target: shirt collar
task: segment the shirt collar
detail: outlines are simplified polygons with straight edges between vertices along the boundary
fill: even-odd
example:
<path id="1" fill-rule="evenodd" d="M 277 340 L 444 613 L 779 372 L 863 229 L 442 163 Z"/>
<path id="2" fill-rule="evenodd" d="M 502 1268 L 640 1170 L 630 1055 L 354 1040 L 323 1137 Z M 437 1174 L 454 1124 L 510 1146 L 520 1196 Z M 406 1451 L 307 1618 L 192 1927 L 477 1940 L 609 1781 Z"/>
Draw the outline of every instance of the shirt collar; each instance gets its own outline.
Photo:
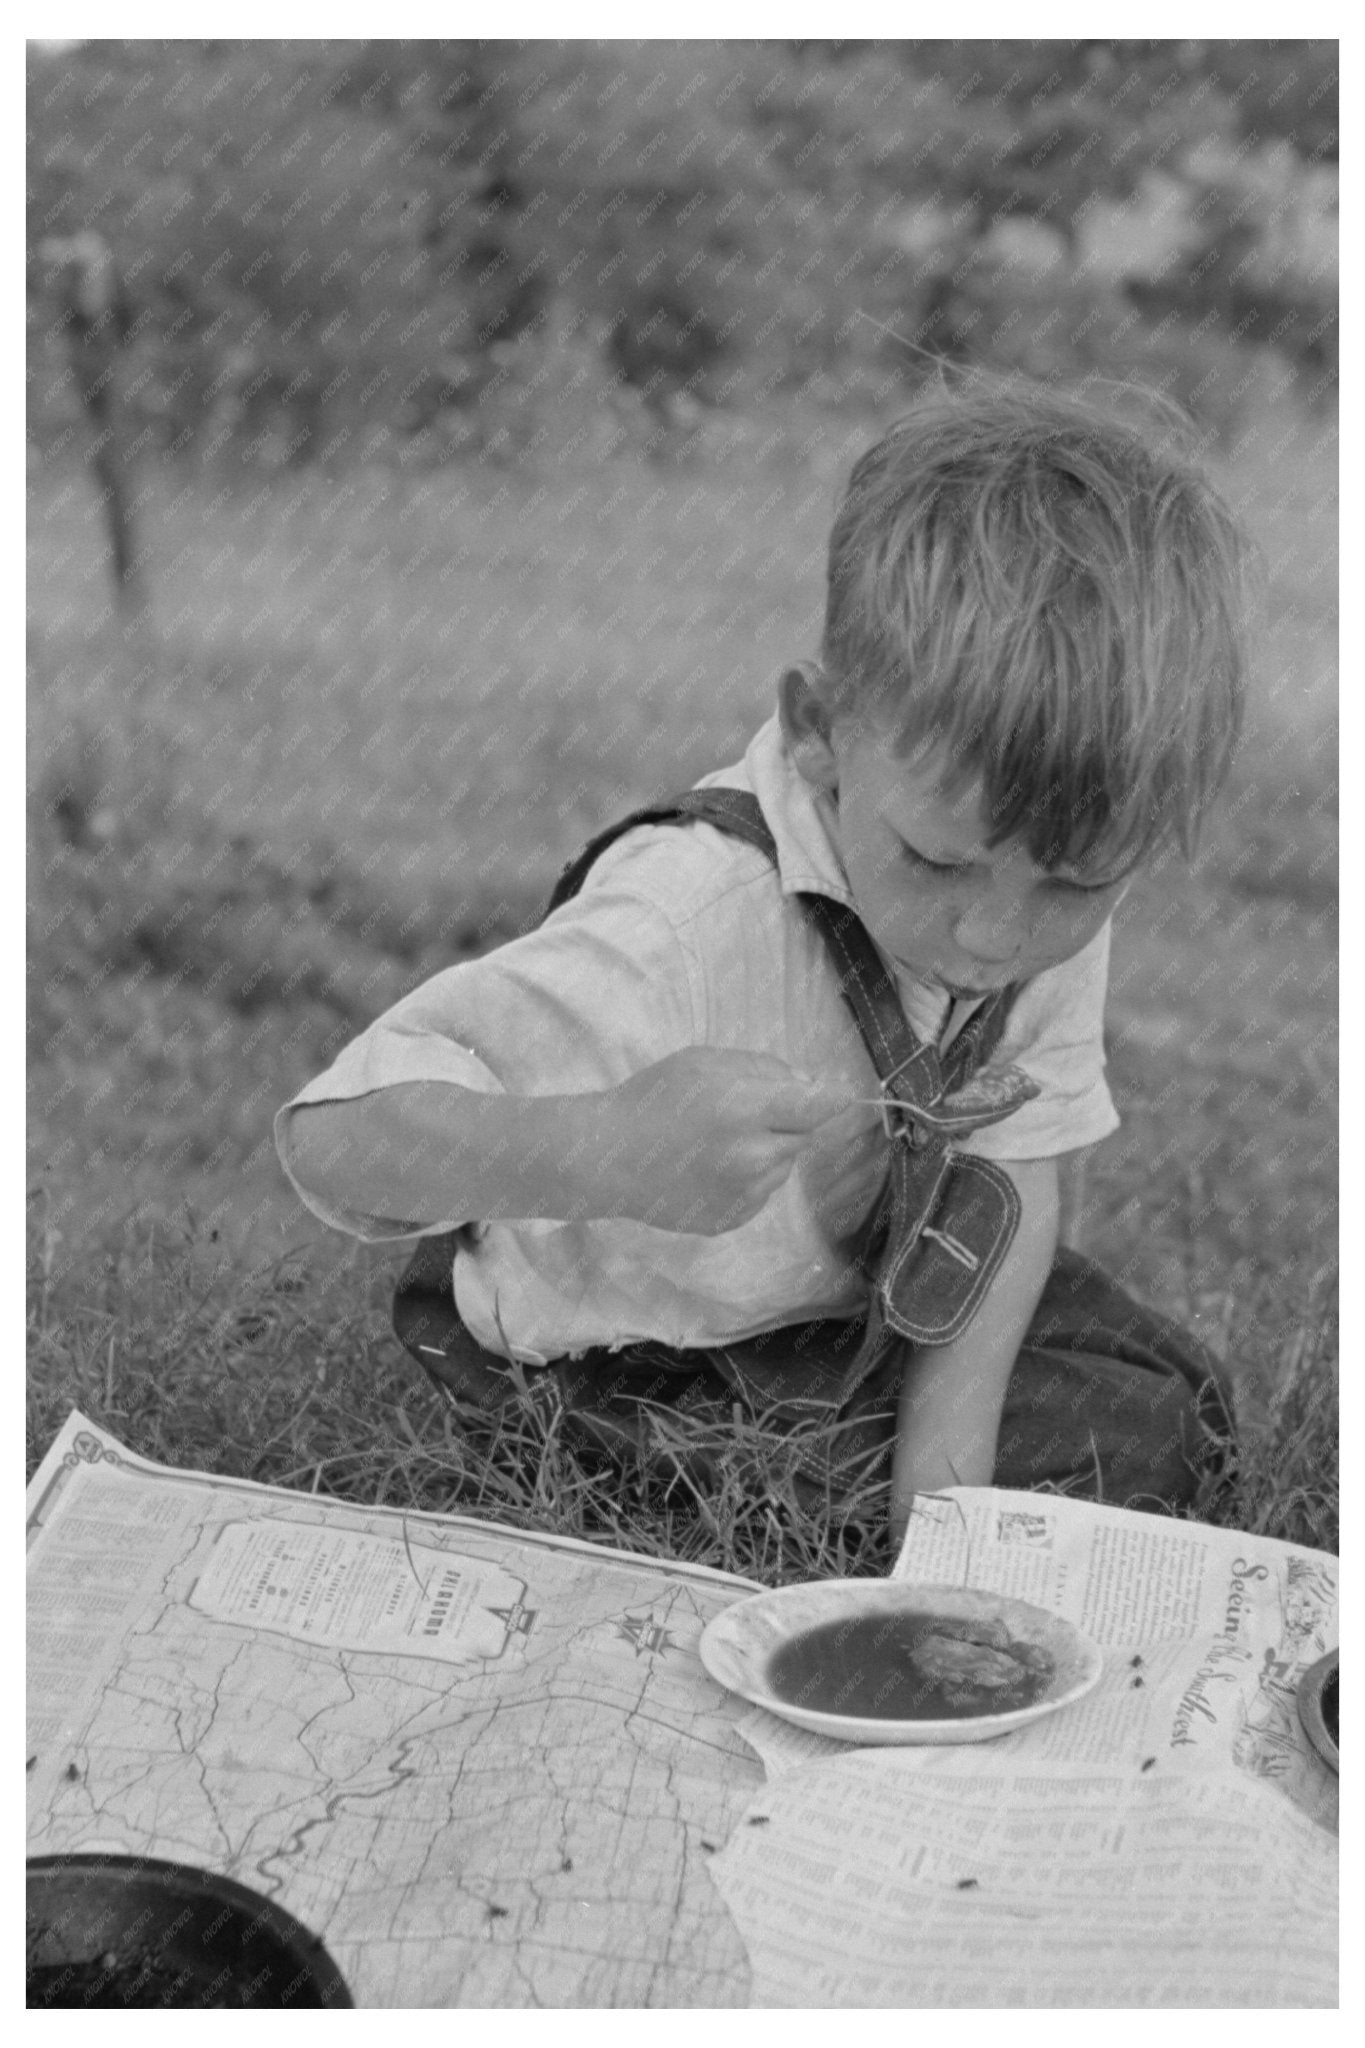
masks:
<path id="1" fill-rule="evenodd" d="M 784 895 L 810 890 L 830 897 L 851 908 L 856 907 L 837 842 L 837 809 L 828 794 L 813 787 L 802 774 L 788 748 L 778 716 L 774 715 L 756 733 L 744 755 L 744 770 L 776 843 L 779 876 Z"/>

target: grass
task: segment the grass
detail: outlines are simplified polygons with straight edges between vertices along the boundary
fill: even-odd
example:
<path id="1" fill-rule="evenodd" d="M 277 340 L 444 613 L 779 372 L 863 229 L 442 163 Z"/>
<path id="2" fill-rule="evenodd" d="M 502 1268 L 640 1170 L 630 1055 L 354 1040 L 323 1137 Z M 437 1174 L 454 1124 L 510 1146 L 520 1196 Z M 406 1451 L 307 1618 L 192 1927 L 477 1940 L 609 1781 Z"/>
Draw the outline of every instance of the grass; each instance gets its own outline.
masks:
<path id="1" fill-rule="evenodd" d="M 404 988 L 534 922 L 558 867 L 608 817 L 737 756 L 769 707 L 776 668 L 815 643 L 827 514 L 843 469 L 873 423 L 751 419 L 700 451 L 666 442 L 650 454 L 328 479 L 149 476 L 144 517 L 157 606 L 155 622 L 125 636 L 109 613 L 97 507 L 80 471 L 41 471 L 32 482 L 30 600 L 30 1463 L 75 1401 L 146 1455 L 359 1498 L 451 1507 L 693 1557 L 760 1578 L 886 1567 L 879 1514 L 822 1527 L 794 1511 L 781 1448 L 747 1432 L 713 1496 L 591 1470 L 538 1408 L 498 1443 L 459 1427 L 413 1374 L 387 1325 L 395 1247 L 370 1251 L 326 1234 L 299 1209 L 276 1166 L 271 1113 Z M 1320 419 L 1267 413 L 1222 464 L 1272 564 L 1251 731 L 1218 827 L 1193 876 L 1152 875 L 1117 921 L 1109 1026 L 1110 1077 L 1125 1125 L 1092 1162 L 1082 1241 L 1136 1292 L 1184 1318 L 1233 1364 L 1248 1428 L 1233 1489 L 1207 1511 L 1306 1542 L 1334 1541 L 1334 941 L 1332 516 Z"/>
<path id="2" fill-rule="evenodd" d="M 30 1229 L 28 1447 L 30 1471 L 73 1405 L 147 1457 L 355 1501 L 471 1515 L 711 1566 L 774 1585 L 821 1575 L 883 1575 L 893 1561 L 881 1497 L 871 1485 L 837 1508 L 814 1506 L 795 1483 L 801 1443 L 740 1417 L 729 1431 L 659 1412 L 653 1458 L 613 1466 L 571 1440 L 557 1395 L 542 1381 L 496 1422 L 431 1390 L 388 1331 L 390 1284 L 385 1263 L 363 1248 L 329 1259 L 316 1247 L 245 1272 L 193 1222 L 170 1234 L 129 1226 L 121 1243 L 79 1270 L 63 1259 L 50 1221 L 34 1212 Z M 1335 1550 L 1338 1534 L 1335 1317 L 1330 1275 L 1320 1273 L 1298 1301 L 1225 1303 L 1231 1345 L 1263 1352 L 1260 1363 L 1276 1390 L 1264 1414 L 1248 1421 L 1231 1465 L 1209 1479 L 1192 1512 L 1223 1525 Z M 700 1454 L 715 1467 L 710 1484 L 688 1476 Z"/>
<path id="3" fill-rule="evenodd" d="M 685 1451 L 714 1453 L 721 1473 L 717 1487 L 700 1489 L 682 1471 L 663 1479 L 643 1462 L 624 1470 L 570 1442 L 561 1410 L 543 1383 L 495 1425 L 475 1409 L 458 1410 L 426 1383 L 388 1333 L 389 1282 L 382 1264 L 363 1252 L 335 1262 L 299 1254 L 246 1273 L 194 1224 L 166 1236 L 129 1227 L 122 1243 L 79 1276 L 62 1258 L 50 1222 L 34 1214 L 30 1247 L 28 1434 L 30 1471 L 73 1405 L 148 1457 L 358 1501 L 482 1516 L 515 1526 L 564 1533 L 653 1555 L 678 1557 L 774 1582 L 886 1563 L 884 1521 L 870 1492 L 862 1512 L 823 1515 L 796 1501 L 797 1446 L 747 1423 L 720 1439 L 677 1418 L 660 1417 L 660 1434 Z"/>

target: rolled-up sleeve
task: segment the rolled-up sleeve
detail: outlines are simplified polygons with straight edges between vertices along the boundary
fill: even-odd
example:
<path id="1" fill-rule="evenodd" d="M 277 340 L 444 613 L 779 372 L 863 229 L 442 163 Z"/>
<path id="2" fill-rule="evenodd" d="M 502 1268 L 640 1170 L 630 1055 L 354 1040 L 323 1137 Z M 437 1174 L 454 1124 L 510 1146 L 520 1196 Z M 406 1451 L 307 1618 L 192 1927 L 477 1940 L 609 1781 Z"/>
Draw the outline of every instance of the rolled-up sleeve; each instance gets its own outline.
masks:
<path id="1" fill-rule="evenodd" d="M 277 1112 L 273 1132 L 282 1168 L 301 1201 L 323 1222 L 369 1241 L 450 1230 L 458 1219 L 427 1223 L 372 1215 L 328 1203 L 302 1183 L 295 1169 L 290 1129 L 296 1111 L 311 1104 L 353 1100 L 402 1083 L 444 1081 L 482 1092 L 532 1096 L 582 1093 L 609 1089 L 673 1051 L 699 1042 L 697 965 L 659 905 L 629 887 L 603 879 L 554 912 L 538 929 L 483 956 L 440 972 L 398 1002 L 345 1047 L 334 1062 Z"/>
<path id="2" fill-rule="evenodd" d="M 1028 982 L 1017 999 L 992 1064 L 1015 1063 L 1039 1084 L 1040 1094 L 999 1123 L 984 1128 L 961 1142 L 962 1151 L 999 1160 L 1054 1157 L 1091 1145 L 1118 1129 L 1120 1121 L 1106 1080 L 1103 1027 L 1108 978 L 1111 928 L 1108 922 L 1079 954 Z"/>
<path id="3" fill-rule="evenodd" d="M 275 1114 L 273 1129 L 277 1153 L 284 1173 L 302 1203 L 326 1225 L 374 1242 L 412 1235 L 434 1234 L 456 1228 L 456 1219 L 422 1223 L 400 1218 L 374 1216 L 329 1202 L 303 1182 L 296 1171 L 293 1148 L 294 1112 L 309 1105 L 357 1099 L 403 1082 L 445 1081 L 483 1092 L 501 1092 L 502 1085 L 494 1073 L 471 1049 L 434 1031 L 408 1032 L 392 1022 L 403 1006 L 425 992 L 419 989 L 347 1045 L 330 1067 L 314 1079 Z"/>

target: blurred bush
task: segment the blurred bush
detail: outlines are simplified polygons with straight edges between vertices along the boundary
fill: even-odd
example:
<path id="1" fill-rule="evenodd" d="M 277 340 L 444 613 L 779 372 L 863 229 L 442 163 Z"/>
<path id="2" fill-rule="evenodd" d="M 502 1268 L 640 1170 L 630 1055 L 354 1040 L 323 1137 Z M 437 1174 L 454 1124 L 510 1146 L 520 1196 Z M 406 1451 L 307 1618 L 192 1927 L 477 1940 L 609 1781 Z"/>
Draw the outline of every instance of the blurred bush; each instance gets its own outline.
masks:
<path id="1" fill-rule="evenodd" d="M 1311 395 L 1335 381 L 1338 359 L 1337 314 L 1339 280 L 1336 173 L 1329 167 L 1304 162 L 1286 141 L 1236 149 L 1220 138 L 1191 149 L 1184 157 L 1180 254 L 1132 274 L 1128 289 L 1132 300 L 1153 323 L 1172 313 L 1238 343 L 1273 346 L 1307 374 Z"/>
<path id="2" fill-rule="evenodd" d="M 779 388 L 877 396 L 922 374 L 925 355 L 1034 367 L 1049 375 L 1148 367 L 1216 418 L 1248 350 L 1272 348 L 1319 393 L 1335 369 L 1336 45 L 1329 41 L 659 42 L 210 41 L 29 46 L 29 431 L 47 449 L 90 434 L 75 394 L 69 253 L 77 236 L 100 235 L 119 279 L 119 381 L 132 441 L 172 451 L 238 449 L 249 459 L 346 465 L 397 449 L 437 459 L 454 447 L 644 432 L 692 408 L 759 404 Z"/>

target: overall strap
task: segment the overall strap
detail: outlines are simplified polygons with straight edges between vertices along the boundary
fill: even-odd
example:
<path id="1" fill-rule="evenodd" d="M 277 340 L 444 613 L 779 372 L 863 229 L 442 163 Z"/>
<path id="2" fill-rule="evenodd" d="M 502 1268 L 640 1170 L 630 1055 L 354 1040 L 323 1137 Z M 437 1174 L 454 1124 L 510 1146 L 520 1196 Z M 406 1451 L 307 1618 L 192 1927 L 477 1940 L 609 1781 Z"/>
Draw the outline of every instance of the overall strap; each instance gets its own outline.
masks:
<path id="1" fill-rule="evenodd" d="M 935 1050 L 921 1046 L 906 1019 L 893 982 L 886 972 L 860 919 L 852 909 L 814 892 L 799 892 L 798 900 L 820 930 L 838 975 L 840 992 L 853 1014 L 883 1084 L 900 1075 L 913 1100 L 928 1100 L 943 1091 Z M 696 818 L 743 839 L 760 850 L 776 865 L 778 849 L 754 794 L 727 786 L 689 790 L 642 808 L 605 828 L 562 870 L 549 901 L 546 916 L 576 894 L 594 861 L 614 840 L 637 825 L 680 823 Z"/>
<path id="2" fill-rule="evenodd" d="M 823 895 L 801 892 L 801 904 L 819 928 L 838 972 L 840 992 L 854 1015 L 890 1102 L 907 1113 L 922 1112 L 918 1121 L 933 1132 L 959 1133 L 995 1117 L 969 1110 L 955 1116 L 941 1107 L 945 1093 L 971 1079 L 998 1043 L 1018 989 L 1012 983 L 988 999 L 961 1030 L 945 1053 L 919 1040 L 906 1019 L 896 986 L 855 912 Z"/>
<path id="3" fill-rule="evenodd" d="M 638 809 L 601 830 L 561 871 L 547 905 L 546 917 L 578 892 L 591 866 L 603 851 L 621 835 L 639 825 L 681 823 L 695 818 L 748 841 L 776 864 L 776 845 L 756 798 L 749 791 L 720 787 L 689 790 Z"/>
<path id="4" fill-rule="evenodd" d="M 958 1032 L 944 1056 L 945 1077 L 950 1088 L 956 1088 L 990 1058 L 998 1045 L 1022 984 L 1012 983 L 977 1009 Z"/>

